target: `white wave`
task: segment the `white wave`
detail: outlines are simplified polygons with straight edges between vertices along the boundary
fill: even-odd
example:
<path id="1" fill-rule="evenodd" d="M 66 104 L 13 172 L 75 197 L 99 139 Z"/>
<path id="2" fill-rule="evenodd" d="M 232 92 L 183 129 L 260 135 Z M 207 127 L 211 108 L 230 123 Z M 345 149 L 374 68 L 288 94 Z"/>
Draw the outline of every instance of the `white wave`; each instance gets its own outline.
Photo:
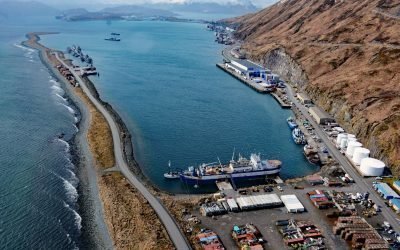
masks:
<path id="1" fill-rule="evenodd" d="M 75 124 L 74 125 L 76 128 L 75 123 L 76 125 L 79 121 L 79 120 L 77 116 L 74 116 L 74 122 Z"/>
<path id="2" fill-rule="evenodd" d="M 50 76 L 49 77 L 49 82 L 53 84 L 53 86 L 60 87 L 61 86 L 59 82 L 55 80 Z"/>
<path id="3" fill-rule="evenodd" d="M 61 142 L 65 147 L 65 152 L 69 152 L 70 148 L 70 147 L 69 143 L 62 139 L 58 138 L 57 141 Z"/>
<path id="4" fill-rule="evenodd" d="M 76 133 L 77 131 L 78 133 L 79 129 L 74 123 L 73 126 L 74 126 Z"/>
<path id="5" fill-rule="evenodd" d="M 61 87 L 54 85 L 50 87 L 52 88 L 50 89 L 52 89 L 54 93 L 59 93 L 57 94 L 64 95 L 65 93 L 64 91 Z"/>
<path id="6" fill-rule="evenodd" d="M 67 196 L 68 202 L 71 204 L 76 204 L 79 196 L 76 188 L 71 182 L 54 172 L 53 171 L 49 171 L 57 177 L 62 180 L 64 188 L 65 188 Z"/>
<path id="7" fill-rule="evenodd" d="M 28 58 L 33 59 L 33 55 L 32 52 L 27 52 L 23 54 L 25 55 L 24 56 Z"/>
<path id="8" fill-rule="evenodd" d="M 81 217 L 75 209 L 71 208 L 68 204 L 64 202 L 64 207 L 68 208 L 73 214 L 74 212 L 75 222 L 76 227 L 77 225 L 78 230 L 81 230 L 82 226 L 81 221 L 82 223 L 82 219 Z"/>
<path id="9" fill-rule="evenodd" d="M 67 101 L 67 99 L 58 93 L 55 93 L 55 95 L 65 102 Z"/>
<path id="10" fill-rule="evenodd" d="M 64 188 L 65 188 L 68 200 L 70 203 L 75 204 L 77 202 L 78 198 L 78 194 L 77 190 L 72 184 L 72 183 L 65 179 L 61 177 L 63 181 Z"/>
<path id="11" fill-rule="evenodd" d="M 30 59 L 29 62 L 36 62 L 32 59 Z"/>
<path id="12" fill-rule="evenodd" d="M 71 114 L 75 114 L 76 113 L 74 109 L 71 107 L 65 104 L 61 103 L 66 109 L 67 107 L 67 109 Z"/>
<path id="13" fill-rule="evenodd" d="M 32 53 L 36 51 L 35 50 L 27 47 L 20 44 L 12 44 L 16 47 L 22 49 L 26 51 L 28 51 Z"/>
<path id="14" fill-rule="evenodd" d="M 72 170 L 68 169 L 67 170 L 71 177 L 70 176 L 69 182 L 75 187 L 77 187 L 79 183 L 79 180 L 75 173 Z"/>
<path id="15" fill-rule="evenodd" d="M 75 170 L 75 166 L 72 162 L 71 158 L 70 157 L 66 157 L 66 159 L 68 162 L 66 165 L 67 169 L 74 170 Z"/>

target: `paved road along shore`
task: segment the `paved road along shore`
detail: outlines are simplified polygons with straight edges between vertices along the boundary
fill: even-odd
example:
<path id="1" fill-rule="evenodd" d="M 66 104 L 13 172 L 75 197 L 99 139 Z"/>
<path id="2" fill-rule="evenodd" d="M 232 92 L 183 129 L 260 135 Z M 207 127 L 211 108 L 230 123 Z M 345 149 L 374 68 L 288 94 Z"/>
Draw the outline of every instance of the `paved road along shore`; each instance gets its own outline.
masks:
<path id="1" fill-rule="evenodd" d="M 137 177 L 133 175 L 124 159 L 122 148 L 122 143 L 120 139 L 120 133 L 117 125 L 113 118 L 106 108 L 93 96 L 83 80 L 78 74 L 59 57 L 58 53 L 55 53 L 55 55 L 62 65 L 70 70 L 79 84 L 83 91 L 88 97 L 99 111 L 100 111 L 107 121 L 111 129 L 114 147 L 114 151 L 116 162 L 116 166 L 135 188 L 140 192 L 153 208 L 164 225 L 172 241 L 177 249 L 191 249 L 185 237 L 172 217 L 167 210 L 162 204 L 141 182 Z"/>

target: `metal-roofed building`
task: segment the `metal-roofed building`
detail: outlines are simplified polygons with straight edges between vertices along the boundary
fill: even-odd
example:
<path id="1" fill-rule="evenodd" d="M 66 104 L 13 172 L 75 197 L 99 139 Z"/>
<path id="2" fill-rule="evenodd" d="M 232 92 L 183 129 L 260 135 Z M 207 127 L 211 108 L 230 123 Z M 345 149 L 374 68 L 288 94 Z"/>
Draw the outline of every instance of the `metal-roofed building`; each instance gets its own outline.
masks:
<path id="1" fill-rule="evenodd" d="M 396 180 L 395 182 L 394 180 L 393 187 L 394 189 L 398 191 L 396 192 L 400 192 L 400 180 Z"/>
<path id="2" fill-rule="evenodd" d="M 312 104 L 312 100 L 304 93 L 297 93 L 297 96 L 301 103 L 304 104 Z"/>
<path id="3" fill-rule="evenodd" d="M 293 213 L 304 212 L 305 210 L 304 206 L 302 204 L 298 199 L 296 195 L 282 195 L 280 197 L 286 208 L 289 213 Z"/>
<path id="4" fill-rule="evenodd" d="M 263 67 L 251 61 L 242 59 L 236 59 L 238 60 L 233 60 L 229 63 L 225 63 L 227 67 L 232 69 L 237 73 L 245 76 L 249 78 L 259 78 L 266 79 L 266 75 L 270 73 L 270 71 L 268 71 Z"/>
<path id="5" fill-rule="evenodd" d="M 393 199 L 400 199 L 400 196 L 386 183 L 376 183 L 378 184 L 373 184 L 374 187 L 377 191 L 383 198 L 388 200 Z"/>
<path id="6" fill-rule="evenodd" d="M 324 124 L 335 122 L 335 119 L 328 114 L 328 113 L 317 107 L 310 107 L 309 110 L 309 112 L 313 118 L 317 121 L 318 124 L 321 124 L 326 125 Z"/>
<path id="7" fill-rule="evenodd" d="M 400 212 L 400 199 L 392 199 L 388 202 L 392 205 L 393 209 L 397 212 Z"/>

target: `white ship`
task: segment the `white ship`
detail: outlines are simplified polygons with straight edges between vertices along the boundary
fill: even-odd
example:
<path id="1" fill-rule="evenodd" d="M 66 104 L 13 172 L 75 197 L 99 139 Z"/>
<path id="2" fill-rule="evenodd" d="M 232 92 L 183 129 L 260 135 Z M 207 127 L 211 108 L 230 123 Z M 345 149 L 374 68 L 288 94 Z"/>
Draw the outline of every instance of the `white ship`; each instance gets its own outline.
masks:
<path id="1" fill-rule="evenodd" d="M 251 154 L 250 160 L 249 160 L 239 155 L 238 161 L 233 160 L 233 156 L 229 164 L 225 165 L 218 163 L 201 164 L 198 168 L 190 167 L 187 170 L 180 174 L 180 180 L 188 184 L 195 184 L 197 185 L 207 183 L 215 183 L 216 180 L 227 179 L 231 179 L 235 180 L 242 179 L 248 179 L 264 177 L 268 175 L 274 175 L 280 172 L 282 163 L 278 160 L 262 160 L 259 154 Z"/>

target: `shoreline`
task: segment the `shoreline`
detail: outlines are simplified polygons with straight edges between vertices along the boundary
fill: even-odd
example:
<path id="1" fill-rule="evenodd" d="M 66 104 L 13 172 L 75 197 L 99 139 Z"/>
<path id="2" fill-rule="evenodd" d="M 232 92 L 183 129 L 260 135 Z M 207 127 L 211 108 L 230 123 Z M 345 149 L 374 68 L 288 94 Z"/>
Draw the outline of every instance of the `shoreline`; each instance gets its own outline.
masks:
<path id="1" fill-rule="evenodd" d="M 120 248 L 130 248 L 139 245 L 146 246 L 146 249 L 157 249 L 158 244 L 168 249 L 173 249 L 171 239 L 178 248 L 190 248 L 186 238 L 180 228 L 184 228 L 182 224 L 178 227 L 180 221 L 170 215 L 176 213 L 176 209 L 165 202 L 175 203 L 174 197 L 160 190 L 151 183 L 142 173 L 139 165 L 134 158 L 133 147 L 130 133 L 122 119 L 109 103 L 102 101 L 93 83 L 86 77 L 75 76 L 82 87 L 74 89 L 59 72 L 55 65 L 65 65 L 68 69 L 71 65 L 65 64 L 63 52 L 50 49 L 39 43 L 40 35 L 53 34 L 41 32 L 27 34 L 29 40 L 21 43 L 25 46 L 39 50 L 42 61 L 59 80 L 66 84 L 69 96 L 79 99 L 88 113 L 96 113 L 101 115 L 107 125 L 107 129 L 113 136 L 107 145 L 114 149 L 112 154 L 122 157 L 115 160 L 114 166 L 99 166 L 102 160 L 98 154 L 93 155 L 101 145 L 91 145 L 98 142 L 102 143 L 102 139 L 91 141 L 90 135 L 85 138 L 79 137 L 83 140 L 86 140 L 92 153 L 96 167 L 91 167 L 97 177 L 98 193 L 102 207 L 103 217 L 108 229 L 108 234 L 112 236 L 114 242 L 113 247 Z M 88 134 L 93 133 L 93 121 L 90 125 Z M 86 177 L 93 177 L 93 173 L 88 173 Z M 147 221 L 154 221 L 150 226 Z M 81 152 L 84 156 L 87 152 Z"/>
<path id="2" fill-rule="evenodd" d="M 45 35 L 58 34 L 58 32 L 38 32 L 25 35 L 29 39 L 21 43 L 22 45 L 36 50 L 42 63 L 48 70 L 49 74 L 59 82 L 64 90 L 69 103 L 75 108 L 78 113 L 79 120 L 76 124 L 78 130 L 68 142 L 71 147 L 71 159 L 77 168 L 77 175 L 79 179 L 79 184 L 77 188 L 79 195 L 77 204 L 79 207 L 79 214 L 82 218 L 81 241 L 80 243 L 87 247 L 92 247 L 108 249 L 112 249 L 113 245 L 111 238 L 104 219 L 104 209 L 99 194 L 97 185 L 98 179 L 95 173 L 96 171 L 93 167 L 93 156 L 88 148 L 86 137 L 88 132 L 89 126 L 90 115 L 85 104 L 78 97 L 74 95 L 72 88 L 66 80 L 52 67 L 52 63 L 47 56 L 48 49 L 40 44 L 40 35 Z M 111 241 L 111 245 L 106 243 Z"/>

